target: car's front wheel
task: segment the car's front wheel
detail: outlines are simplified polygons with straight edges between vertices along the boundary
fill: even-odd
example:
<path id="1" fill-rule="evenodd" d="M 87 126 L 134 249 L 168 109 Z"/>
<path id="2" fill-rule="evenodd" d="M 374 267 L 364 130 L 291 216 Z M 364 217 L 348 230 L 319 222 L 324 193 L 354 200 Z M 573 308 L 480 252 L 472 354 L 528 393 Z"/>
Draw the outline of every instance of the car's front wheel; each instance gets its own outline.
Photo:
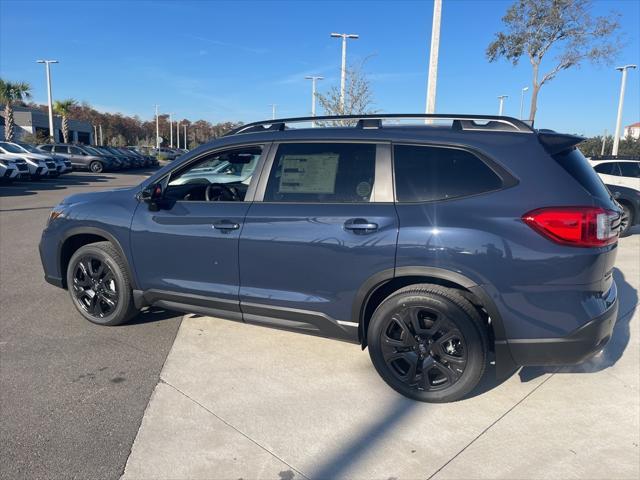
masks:
<path id="1" fill-rule="evenodd" d="M 78 249 L 71 258 L 67 270 L 67 285 L 72 301 L 82 316 L 93 323 L 112 326 L 121 324 L 132 318 L 137 312 L 133 300 L 131 284 L 125 264 L 118 251 L 108 242 L 99 242 L 86 245 Z"/>
<path id="2" fill-rule="evenodd" d="M 406 287 L 397 291 L 382 302 L 372 316 L 367 335 L 370 356 L 377 371 L 390 386 L 407 397 L 426 402 L 449 402 L 462 398 L 478 384 L 484 372 L 487 360 L 488 344 L 487 330 L 474 306 L 455 290 L 436 285 L 425 284 Z"/>
<path id="3" fill-rule="evenodd" d="M 94 173 L 101 173 L 104 169 L 103 164 L 99 161 L 92 161 L 90 165 L 90 171 Z"/>

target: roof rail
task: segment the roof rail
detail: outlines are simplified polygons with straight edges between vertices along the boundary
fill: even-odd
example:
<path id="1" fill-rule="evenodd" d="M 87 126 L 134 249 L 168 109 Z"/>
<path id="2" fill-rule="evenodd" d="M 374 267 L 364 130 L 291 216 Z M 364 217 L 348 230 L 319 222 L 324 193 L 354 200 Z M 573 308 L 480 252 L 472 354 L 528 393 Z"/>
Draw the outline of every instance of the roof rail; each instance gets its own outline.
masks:
<path id="1" fill-rule="evenodd" d="M 453 129 L 462 130 L 489 131 L 504 131 L 528 133 L 536 132 L 528 123 L 511 117 L 503 116 L 480 115 L 420 114 L 363 114 L 361 115 L 352 115 L 297 117 L 259 121 L 240 126 L 228 132 L 225 136 L 268 131 L 281 131 L 286 129 L 289 124 L 315 122 L 333 122 L 348 121 L 355 124 L 355 128 L 368 129 L 382 128 L 382 120 L 416 119 L 451 120 Z"/>

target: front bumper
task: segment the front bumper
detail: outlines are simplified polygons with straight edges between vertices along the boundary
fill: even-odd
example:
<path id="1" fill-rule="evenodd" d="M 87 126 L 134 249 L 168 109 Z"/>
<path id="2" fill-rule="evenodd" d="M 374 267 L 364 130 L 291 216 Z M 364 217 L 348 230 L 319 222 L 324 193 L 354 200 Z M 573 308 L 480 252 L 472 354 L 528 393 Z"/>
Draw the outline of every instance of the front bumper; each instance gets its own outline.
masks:
<path id="1" fill-rule="evenodd" d="M 602 349 L 610 339 L 616 322 L 619 307 L 615 283 L 613 283 L 611 293 L 614 297 L 610 306 L 603 314 L 591 320 L 564 337 L 554 338 L 524 339 L 508 339 L 508 345 L 513 359 L 517 365 L 526 366 L 551 365 L 569 365 L 581 363 Z"/>

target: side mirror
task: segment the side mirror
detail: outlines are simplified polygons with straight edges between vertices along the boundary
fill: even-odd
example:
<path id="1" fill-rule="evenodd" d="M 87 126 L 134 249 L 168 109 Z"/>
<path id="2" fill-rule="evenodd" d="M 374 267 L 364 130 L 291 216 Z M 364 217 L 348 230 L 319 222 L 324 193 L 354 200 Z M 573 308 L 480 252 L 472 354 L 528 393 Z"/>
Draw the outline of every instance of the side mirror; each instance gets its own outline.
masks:
<path id="1" fill-rule="evenodd" d="M 148 186 L 141 191 L 139 195 L 139 199 L 147 203 L 153 203 L 163 198 L 163 188 L 161 183 L 156 183 Z"/>

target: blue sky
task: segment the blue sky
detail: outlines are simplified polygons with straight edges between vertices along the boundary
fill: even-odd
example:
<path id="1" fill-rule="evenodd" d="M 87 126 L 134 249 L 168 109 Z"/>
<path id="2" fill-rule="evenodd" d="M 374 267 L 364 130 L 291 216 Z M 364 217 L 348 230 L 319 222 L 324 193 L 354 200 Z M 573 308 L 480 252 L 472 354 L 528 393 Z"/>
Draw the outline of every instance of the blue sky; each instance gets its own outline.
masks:
<path id="1" fill-rule="evenodd" d="M 34 101 L 46 103 L 44 68 L 34 62 L 40 58 L 55 58 L 61 63 L 52 66 L 53 98 L 74 98 L 88 103 L 101 110 L 153 118 L 153 104 L 158 103 L 162 112 L 175 112 L 176 116 L 215 122 L 229 120 L 250 121 L 271 117 L 271 103 L 278 104 L 278 116 L 308 115 L 310 110 L 310 82 L 303 77 L 315 73 L 326 77 L 319 84 L 321 91 L 339 82 L 340 41 L 329 37 L 331 31 L 360 34 L 360 39 L 348 42 L 348 63 L 363 63 L 373 87 L 377 110 L 384 112 L 423 112 L 433 4 L 429 1 L 276 2 L 166 1 L 24 1 L 0 0 L 0 75 L 5 79 L 28 81 L 33 87 Z M 505 114 L 519 116 L 520 89 L 531 83 L 530 65 L 526 59 L 516 68 L 503 61 L 489 64 L 483 51 L 501 26 L 500 19 L 511 2 L 499 0 L 444 0 L 436 111 L 440 113 L 497 114 L 497 95 L 506 94 Z M 541 90 L 535 126 L 591 135 L 614 129 L 621 74 L 612 67 L 585 66 L 562 73 Z M 619 10 L 626 45 L 614 64 L 640 63 L 640 0 L 602 0 L 593 2 L 595 13 Z M 640 121 L 640 73 L 637 69 L 629 74 L 623 124 Z"/>

